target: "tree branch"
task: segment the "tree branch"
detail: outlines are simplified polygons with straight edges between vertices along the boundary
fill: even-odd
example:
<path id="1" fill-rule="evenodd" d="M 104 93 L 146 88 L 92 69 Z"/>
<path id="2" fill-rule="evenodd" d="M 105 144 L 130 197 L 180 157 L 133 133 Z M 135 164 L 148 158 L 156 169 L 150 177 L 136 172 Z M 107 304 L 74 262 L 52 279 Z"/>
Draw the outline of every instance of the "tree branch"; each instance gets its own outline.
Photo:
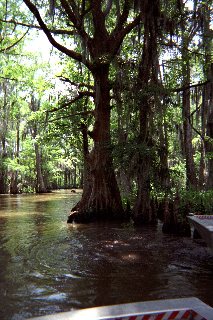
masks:
<path id="1" fill-rule="evenodd" d="M 122 42 L 125 36 L 140 23 L 141 19 L 141 15 L 138 15 L 136 18 L 125 27 L 121 29 L 119 29 L 115 28 L 113 32 L 111 34 L 112 43 L 114 43 L 113 50 L 113 55 L 117 54 L 117 53 Z"/>
<path id="2" fill-rule="evenodd" d="M 141 19 L 141 14 L 139 14 L 135 19 L 124 28 L 121 32 L 122 39 L 135 27 L 140 23 Z"/>
<path id="3" fill-rule="evenodd" d="M 18 44 L 26 35 L 28 33 L 29 29 L 23 34 L 23 36 L 14 43 L 7 47 L 0 50 L 0 52 L 3 52 L 8 51 Z"/>
<path id="4" fill-rule="evenodd" d="M 82 55 L 62 45 L 55 40 L 52 35 L 50 30 L 49 30 L 47 26 L 44 22 L 36 6 L 29 0 L 23 0 L 26 5 L 36 18 L 41 28 L 47 37 L 50 43 L 56 48 L 63 53 L 77 61 L 84 63 L 90 70 L 91 68 L 91 66 L 89 62 L 84 60 Z"/>
<path id="5" fill-rule="evenodd" d="M 106 7 L 106 8 L 103 13 L 104 13 L 105 18 L 109 13 L 111 9 L 113 1 L 114 0 L 108 0 Z"/>
<path id="6" fill-rule="evenodd" d="M 62 0 L 60 1 L 63 8 L 68 16 L 70 20 L 74 25 L 75 26 L 79 25 L 78 24 L 78 22 L 77 18 L 74 13 L 72 9 L 71 9 L 69 4 L 67 0 Z"/>
<path id="7" fill-rule="evenodd" d="M 42 28 L 38 25 L 24 23 L 14 20 L 13 19 L 9 20 L 0 19 L 1 22 L 8 23 L 21 26 L 31 28 L 29 29 L 33 29 L 42 30 L 43 32 Z M 58 35 L 62 34 L 63 35 L 75 35 L 76 33 L 76 31 L 67 30 L 61 29 L 49 29 L 49 31 L 53 34 Z"/>
<path id="8" fill-rule="evenodd" d="M 94 37 L 95 41 L 101 41 L 102 37 L 102 34 L 106 39 L 108 35 L 108 33 L 105 22 L 106 22 L 104 13 L 103 12 L 101 6 L 101 1 L 99 0 L 93 0 L 92 3 L 92 13 L 94 29 Z"/>
<path id="9" fill-rule="evenodd" d="M 85 87 L 89 89 L 94 90 L 94 86 L 90 85 L 86 83 L 77 83 L 70 80 L 69 78 L 65 77 L 64 78 L 61 74 L 61 76 L 57 76 L 61 81 L 66 82 L 70 84 L 79 88 Z"/>
<path id="10" fill-rule="evenodd" d="M 78 115 L 82 116 L 86 116 L 90 114 L 93 115 L 94 115 L 94 111 L 92 110 L 90 111 L 86 111 L 78 112 L 65 116 L 53 119 L 48 121 L 48 123 L 54 122 L 60 120 L 73 117 L 76 116 L 80 116 Z"/>
<path id="11" fill-rule="evenodd" d="M 200 83 L 190 85 L 181 87 L 179 88 L 169 90 L 171 89 L 168 90 L 171 92 L 177 92 L 177 93 L 182 91 L 197 87 L 206 85 L 207 84 L 211 81 L 208 80 L 207 81 Z"/>
<path id="12" fill-rule="evenodd" d="M 57 108 L 54 108 L 50 110 L 47 110 L 47 112 L 55 112 L 65 108 L 74 103 L 82 98 L 86 96 L 89 97 L 87 96 L 92 97 L 94 97 L 94 94 L 93 93 L 88 91 L 83 91 L 85 92 L 80 92 L 78 96 L 75 97 L 71 100 L 61 105 Z"/>
<path id="13" fill-rule="evenodd" d="M 123 28 L 123 26 L 126 22 L 128 18 L 130 9 L 131 9 L 130 1 L 129 0 L 125 0 L 123 8 L 123 11 L 118 17 L 117 23 L 115 28 L 113 32 L 114 35 L 114 33 L 116 34 L 120 32 Z"/>
<path id="14" fill-rule="evenodd" d="M 17 83 L 18 79 L 14 78 L 12 78 L 0 76 L 0 79 L 8 80 L 12 81 L 16 81 Z"/>
<path id="15" fill-rule="evenodd" d="M 188 120 L 191 127 L 201 138 L 204 142 L 205 140 L 205 136 L 194 127 L 191 121 L 191 117 L 185 116 Z"/>
<path id="16" fill-rule="evenodd" d="M 74 25 L 74 26 L 83 40 L 86 42 L 89 40 L 89 36 L 88 35 L 85 31 L 84 26 L 82 22 L 82 18 L 83 18 L 78 11 L 77 8 L 76 4 L 74 0 L 69 0 L 69 2 L 66 0 L 62 0 L 60 1 L 63 8 L 68 16 L 70 20 Z"/>

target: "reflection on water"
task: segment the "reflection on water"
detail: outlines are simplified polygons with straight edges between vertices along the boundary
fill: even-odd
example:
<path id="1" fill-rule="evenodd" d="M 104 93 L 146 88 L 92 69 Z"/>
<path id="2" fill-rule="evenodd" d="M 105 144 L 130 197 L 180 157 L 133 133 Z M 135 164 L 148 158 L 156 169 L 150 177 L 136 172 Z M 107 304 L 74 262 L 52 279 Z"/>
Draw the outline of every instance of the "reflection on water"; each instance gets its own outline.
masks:
<path id="1" fill-rule="evenodd" d="M 213 307 L 212 289 L 213 285 L 213 257 L 201 241 L 195 242 L 191 239 L 162 235 L 160 226 L 135 228 L 130 224 L 111 224 L 67 225 L 66 220 L 71 208 L 80 196 L 66 191 L 59 191 L 45 195 L 36 195 L 0 196 L 0 320 L 8 319 L 17 320 L 40 315 L 79 308 L 156 299 L 196 296 Z"/>

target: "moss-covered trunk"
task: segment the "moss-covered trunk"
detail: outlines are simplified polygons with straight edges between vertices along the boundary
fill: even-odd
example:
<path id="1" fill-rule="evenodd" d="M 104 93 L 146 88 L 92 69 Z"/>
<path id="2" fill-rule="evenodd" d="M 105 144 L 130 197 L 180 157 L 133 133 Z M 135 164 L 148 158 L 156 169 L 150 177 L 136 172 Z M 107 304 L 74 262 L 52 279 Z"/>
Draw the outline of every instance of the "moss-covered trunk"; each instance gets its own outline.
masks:
<path id="1" fill-rule="evenodd" d="M 133 219 L 136 224 L 145 223 L 149 223 L 155 221 L 151 206 L 150 189 L 150 171 L 152 162 L 150 150 L 151 144 L 152 146 L 151 139 L 150 128 L 152 120 L 151 110 L 152 112 L 154 94 L 153 93 L 153 86 L 157 84 L 156 64 L 158 61 L 157 39 L 158 35 L 158 29 L 157 25 L 160 12 L 159 1 L 150 0 L 152 1 L 144 1 L 144 11 L 145 13 L 144 30 L 143 51 L 138 74 L 137 102 L 139 109 L 140 133 L 138 139 L 138 149 L 137 188 L 138 186 L 137 198 L 133 208 Z"/>
<path id="2" fill-rule="evenodd" d="M 109 65 L 104 64 L 100 64 L 95 70 L 93 74 L 95 87 L 95 121 L 93 130 L 90 134 L 94 142 L 94 147 L 88 156 L 88 161 L 90 173 L 91 185 L 91 191 L 84 195 L 82 199 L 69 217 L 68 222 L 88 222 L 96 220 L 102 220 L 123 219 L 124 217 L 120 194 L 117 183 L 113 166 L 112 155 L 112 149 L 110 135 L 110 103 L 109 82 L 108 78 L 109 72 Z"/>

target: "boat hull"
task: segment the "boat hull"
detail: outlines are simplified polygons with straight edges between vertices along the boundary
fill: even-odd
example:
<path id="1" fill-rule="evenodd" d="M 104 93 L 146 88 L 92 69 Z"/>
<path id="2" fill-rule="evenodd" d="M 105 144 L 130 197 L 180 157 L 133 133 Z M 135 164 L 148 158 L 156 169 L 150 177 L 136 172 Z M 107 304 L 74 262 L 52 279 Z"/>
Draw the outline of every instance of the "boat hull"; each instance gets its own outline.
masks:
<path id="1" fill-rule="evenodd" d="M 207 245 L 212 251 L 213 253 L 213 215 L 193 215 L 193 214 L 187 217 L 191 225 L 196 229 Z"/>
<path id="2" fill-rule="evenodd" d="M 200 300 L 196 298 L 181 298 L 183 299 L 178 299 L 160 300 L 143 302 L 123 304 L 103 307 L 98 307 L 74 311 L 59 313 L 52 315 L 34 318 L 34 320 L 105 320 L 213 320 L 213 308 L 207 305 Z"/>

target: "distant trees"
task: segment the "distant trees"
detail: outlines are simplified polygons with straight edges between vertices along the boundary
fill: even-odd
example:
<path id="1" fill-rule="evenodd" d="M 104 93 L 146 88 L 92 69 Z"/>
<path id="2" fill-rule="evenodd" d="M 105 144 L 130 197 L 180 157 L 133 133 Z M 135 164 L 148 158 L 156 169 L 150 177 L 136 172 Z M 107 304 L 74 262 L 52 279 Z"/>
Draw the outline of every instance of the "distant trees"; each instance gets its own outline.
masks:
<path id="1" fill-rule="evenodd" d="M 14 41 L 18 36 L 16 33 L 16 28 L 11 27 L 11 22 L 7 24 L 7 28 L 3 22 L 1 47 L 0 78 L 0 193 L 9 193 L 16 194 L 22 192 L 44 192 L 56 188 L 81 186 L 82 166 L 82 162 L 80 157 L 76 161 L 76 150 L 73 150 L 73 156 L 65 154 L 62 149 L 67 148 L 71 145 L 67 140 L 63 144 L 58 142 L 58 132 L 54 132 L 54 126 L 49 127 L 49 133 L 47 126 L 47 114 L 45 110 L 52 104 L 56 103 L 58 96 L 50 99 L 51 91 L 54 84 L 47 80 L 47 69 L 49 72 L 49 67 L 45 64 L 39 62 L 39 57 L 34 54 L 27 52 L 24 45 L 25 37 L 20 41 Z M 54 94 L 61 92 L 56 89 Z M 21 34 L 27 34 L 22 30 Z M 69 171 L 69 179 L 67 176 Z"/>

